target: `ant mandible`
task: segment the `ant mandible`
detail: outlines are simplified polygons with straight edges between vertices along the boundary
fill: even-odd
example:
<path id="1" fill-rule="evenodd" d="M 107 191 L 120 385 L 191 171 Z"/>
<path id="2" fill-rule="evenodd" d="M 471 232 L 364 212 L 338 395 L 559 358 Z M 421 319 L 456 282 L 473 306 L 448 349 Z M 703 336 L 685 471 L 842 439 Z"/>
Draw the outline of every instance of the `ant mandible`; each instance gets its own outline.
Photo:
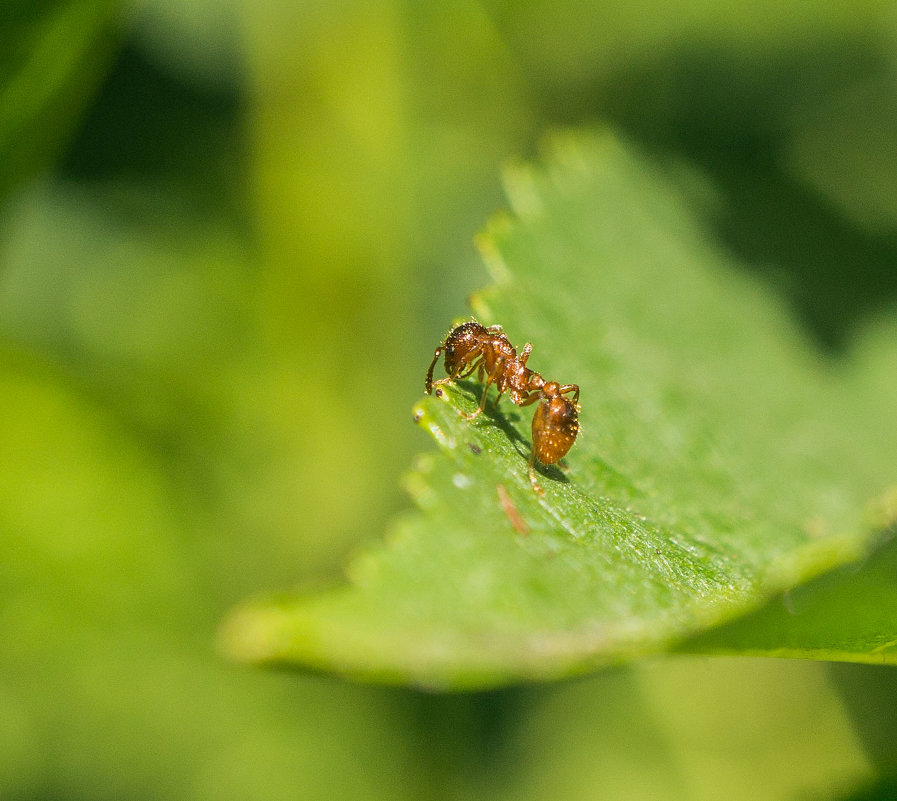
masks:
<path id="1" fill-rule="evenodd" d="M 540 401 L 532 420 L 532 445 L 529 460 L 529 477 L 534 490 L 544 494 L 536 479 L 535 460 L 547 465 L 559 461 L 571 448 L 579 432 L 579 389 L 577 385 L 546 381 L 541 375 L 525 366 L 533 347 L 530 343 L 524 344 L 519 357 L 499 324 L 485 327 L 473 320 L 454 327 L 441 345 L 437 347 L 427 373 L 425 387 L 427 394 L 431 394 L 435 386 L 477 373 L 478 380 L 486 380 L 478 408 L 473 413 L 461 415 L 469 421 L 483 413 L 489 388 L 494 383 L 498 391 L 497 402 L 506 391 L 512 402 L 521 407 Z M 446 377 L 433 382 L 433 372 L 437 361 L 444 352 Z M 572 394 L 572 399 L 564 396 Z"/>

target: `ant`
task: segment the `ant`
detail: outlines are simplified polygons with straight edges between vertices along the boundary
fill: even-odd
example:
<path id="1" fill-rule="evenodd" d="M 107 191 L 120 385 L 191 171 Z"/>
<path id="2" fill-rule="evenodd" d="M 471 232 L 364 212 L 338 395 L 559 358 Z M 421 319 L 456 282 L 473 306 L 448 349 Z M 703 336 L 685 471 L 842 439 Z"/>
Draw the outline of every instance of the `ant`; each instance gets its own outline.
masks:
<path id="1" fill-rule="evenodd" d="M 427 394 L 431 394 L 435 386 L 477 373 L 478 380 L 486 380 L 478 408 L 473 413 L 461 415 L 468 420 L 473 420 L 483 412 L 490 385 L 495 384 L 498 391 L 497 402 L 506 391 L 512 402 L 521 407 L 540 401 L 532 420 L 532 445 L 529 460 L 529 476 L 533 489 L 540 494 L 545 494 L 536 479 L 535 460 L 547 465 L 556 463 L 570 450 L 579 432 L 579 387 L 574 384 L 562 384 L 545 380 L 540 374 L 525 366 L 533 347 L 531 343 L 525 344 L 519 356 L 499 325 L 485 327 L 474 320 L 454 327 L 435 352 L 426 376 L 425 387 Z M 437 361 L 444 352 L 446 377 L 433 382 L 433 372 Z M 564 396 L 572 393 L 572 400 Z"/>

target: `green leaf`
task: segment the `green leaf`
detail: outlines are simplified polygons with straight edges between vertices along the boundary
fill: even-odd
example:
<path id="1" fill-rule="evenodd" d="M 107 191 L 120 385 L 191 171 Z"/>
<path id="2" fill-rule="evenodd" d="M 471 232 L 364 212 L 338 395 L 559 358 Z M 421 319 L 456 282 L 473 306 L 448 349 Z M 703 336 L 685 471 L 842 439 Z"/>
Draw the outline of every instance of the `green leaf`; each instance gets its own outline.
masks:
<path id="1" fill-rule="evenodd" d="M 468 688 L 567 676 L 663 649 L 756 607 L 771 595 L 865 554 L 879 529 L 863 517 L 866 500 L 894 481 L 897 438 L 885 399 L 894 394 L 894 322 L 843 363 L 821 355 L 795 326 L 779 298 L 745 274 L 699 210 L 712 209 L 713 191 L 699 177 L 634 154 L 610 134 L 557 140 L 545 170 L 516 169 L 508 175 L 509 193 L 515 217 L 495 220 L 480 244 L 496 285 L 474 299 L 479 320 L 502 323 L 513 344 L 534 343 L 529 365 L 550 379 L 581 384 L 582 433 L 562 469 L 547 467 L 540 477 L 544 498 L 533 492 L 527 476 L 531 408 L 519 409 L 505 399 L 472 424 L 458 415 L 476 407 L 481 387 L 464 381 L 418 403 L 413 416 L 433 436 L 442 452 L 421 457 L 406 483 L 420 510 L 399 519 L 385 542 L 351 560 L 348 586 L 248 604 L 234 614 L 222 634 L 226 650 L 244 660 L 309 666 L 363 679 L 447 688 Z M 420 378 L 436 343 L 421 343 Z"/>
<path id="2" fill-rule="evenodd" d="M 0 199 L 33 171 L 42 167 L 56 151 L 67 135 L 94 88 L 113 50 L 118 4 L 117 0 L 40 0 L 11 0 L 0 12 L 0 158 Z"/>
<path id="3" fill-rule="evenodd" d="M 892 539 L 897 527 L 897 489 L 892 489 L 870 505 L 873 511 L 869 518 L 879 521 L 884 532 L 881 547 L 860 563 L 843 566 L 808 583 L 785 592 L 752 614 L 700 635 L 682 645 L 684 651 L 723 654 L 729 653 L 885 664 L 897 664 L 897 593 L 894 588 L 897 575 L 897 542 Z"/>

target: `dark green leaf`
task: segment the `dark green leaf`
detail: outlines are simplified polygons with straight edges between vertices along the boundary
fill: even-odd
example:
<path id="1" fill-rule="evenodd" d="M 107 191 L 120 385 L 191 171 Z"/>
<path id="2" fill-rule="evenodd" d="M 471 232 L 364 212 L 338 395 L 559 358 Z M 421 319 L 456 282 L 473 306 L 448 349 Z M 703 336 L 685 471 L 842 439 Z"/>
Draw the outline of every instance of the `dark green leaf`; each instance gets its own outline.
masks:
<path id="1" fill-rule="evenodd" d="M 113 0 L 67 0 L 35 2 L 14 1 L 5 3 L 0 15 L 0 199 L 30 173 L 44 165 L 64 140 L 107 63 L 114 43 L 115 13 L 119 4 Z"/>

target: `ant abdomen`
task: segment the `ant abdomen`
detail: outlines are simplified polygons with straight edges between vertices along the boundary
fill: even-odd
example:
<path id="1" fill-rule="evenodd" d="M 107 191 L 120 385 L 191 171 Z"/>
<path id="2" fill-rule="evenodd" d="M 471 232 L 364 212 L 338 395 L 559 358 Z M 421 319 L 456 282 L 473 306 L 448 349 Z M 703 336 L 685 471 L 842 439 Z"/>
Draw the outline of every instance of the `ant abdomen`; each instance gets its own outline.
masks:
<path id="1" fill-rule="evenodd" d="M 579 431 L 578 412 L 576 404 L 566 397 L 559 396 L 540 402 L 534 414 L 532 424 L 533 456 L 545 465 L 554 464 L 566 455 L 576 440 Z"/>

